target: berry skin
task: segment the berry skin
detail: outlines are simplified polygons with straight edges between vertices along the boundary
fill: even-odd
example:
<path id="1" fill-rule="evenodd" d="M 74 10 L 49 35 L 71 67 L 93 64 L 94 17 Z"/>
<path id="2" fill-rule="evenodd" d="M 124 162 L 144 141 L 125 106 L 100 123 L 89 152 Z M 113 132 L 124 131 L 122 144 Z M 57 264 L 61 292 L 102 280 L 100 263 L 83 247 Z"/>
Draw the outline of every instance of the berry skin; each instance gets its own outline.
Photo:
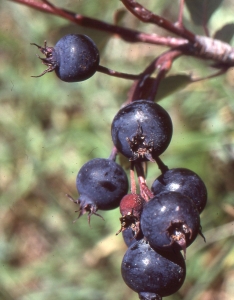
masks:
<path id="1" fill-rule="evenodd" d="M 159 105 L 149 100 L 137 100 L 119 110 L 112 123 L 111 131 L 113 143 L 119 151 L 131 161 L 150 161 L 155 162 L 154 158 L 163 153 L 169 145 L 172 135 L 172 124 L 171 119 L 167 112 Z"/>
<path id="2" fill-rule="evenodd" d="M 177 192 L 163 192 L 153 198 L 148 202 L 144 206 L 141 218 L 141 227 L 143 234 L 149 242 L 152 248 L 164 251 L 174 251 L 183 250 L 185 259 L 186 253 L 186 248 L 192 244 L 200 231 L 200 216 L 195 204 L 191 199 Z"/>
<path id="3" fill-rule="evenodd" d="M 127 247 L 129 247 L 137 241 L 141 240 L 144 237 L 141 230 L 140 230 L 138 234 L 136 235 L 135 231 L 130 227 L 126 228 L 126 229 L 122 231 L 122 236 Z"/>
<path id="4" fill-rule="evenodd" d="M 128 180 L 126 174 L 120 165 L 109 159 L 96 158 L 89 161 L 84 165 L 82 167 L 78 173 L 76 181 L 76 186 L 79 193 L 80 194 L 78 200 L 74 200 L 72 201 L 80 205 L 80 212 L 78 217 L 88 212 L 88 217 L 89 221 L 92 214 L 101 216 L 96 213 L 98 209 L 103 210 L 110 210 L 118 207 L 121 200 L 128 190 Z M 73 199 L 70 197 L 71 201 Z"/>
<path id="5" fill-rule="evenodd" d="M 154 195 L 156 195 L 162 192 L 169 191 L 175 191 L 180 193 L 192 199 L 197 207 L 200 214 L 203 210 L 207 201 L 207 190 L 205 185 L 201 178 L 194 172 L 188 169 L 184 168 L 175 168 L 166 171 L 155 180 L 152 185 L 151 189 Z"/>
<path id="6" fill-rule="evenodd" d="M 47 57 L 45 58 L 40 58 L 43 64 L 49 67 L 42 73 L 38 76 L 32 76 L 35 77 L 40 77 L 46 73 L 54 71 L 61 80 L 67 82 L 76 82 L 83 81 L 91 77 L 96 72 L 99 65 L 99 52 L 95 44 L 88 36 L 80 34 L 68 34 L 59 40 L 54 47 L 46 47 L 46 41 L 44 47 L 39 46 L 35 44 L 31 44 L 38 47 L 41 52 Z"/>
<path id="7" fill-rule="evenodd" d="M 139 298 L 143 300 L 151 300 L 155 299 L 159 300 L 176 292 L 182 285 L 184 281 L 186 273 L 186 269 L 184 260 L 180 252 L 174 253 L 162 253 L 151 248 L 149 244 L 144 239 L 134 243 L 133 245 L 129 247 L 124 256 L 121 267 L 122 277 L 126 284 L 133 290 L 139 294 Z"/>
<path id="8" fill-rule="evenodd" d="M 120 203 L 120 212 L 122 216 L 120 219 L 121 224 L 121 228 L 120 229 L 116 234 L 116 235 L 123 231 L 127 228 L 131 227 L 134 232 L 135 232 L 135 236 L 133 237 L 137 237 L 140 232 L 140 218 L 143 207 L 144 200 L 140 195 L 136 194 L 126 194 L 122 199 Z"/>

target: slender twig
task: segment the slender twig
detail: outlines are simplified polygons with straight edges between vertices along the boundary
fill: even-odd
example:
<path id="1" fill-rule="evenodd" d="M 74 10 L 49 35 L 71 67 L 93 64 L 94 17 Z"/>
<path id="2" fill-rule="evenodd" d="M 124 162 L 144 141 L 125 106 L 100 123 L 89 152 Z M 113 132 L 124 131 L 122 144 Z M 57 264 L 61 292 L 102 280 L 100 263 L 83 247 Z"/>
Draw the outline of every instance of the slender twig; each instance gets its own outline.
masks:
<path id="1" fill-rule="evenodd" d="M 198 36 L 188 30 L 184 27 L 179 27 L 164 18 L 153 13 L 138 3 L 134 0 L 121 0 L 128 9 L 133 14 L 142 21 L 148 23 L 152 23 L 161 27 L 175 34 L 188 40 L 189 44 L 185 49 L 185 55 L 191 55 L 199 58 L 206 59 L 211 59 L 217 61 L 221 64 L 220 68 L 223 68 L 223 64 L 227 65 L 230 67 L 234 65 L 234 48 L 228 44 L 218 40 L 207 37 L 202 36 Z"/>
<path id="2" fill-rule="evenodd" d="M 134 164 L 138 178 L 139 185 L 140 189 L 140 192 L 141 196 L 146 200 L 144 201 L 148 201 L 154 196 L 153 194 L 148 187 L 146 183 L 144 171 L 141 163 L 134 162 L 136 163 Z"/>
<path id="3" fill-rule="evenodd" d="M 137 100 L 139 100 L 141 93 L 141 89 L 144 88 L 145 84 L 145 82 L 155 70 L 155 69 L 157 66 L 157 62 L 158 58 L 155 58 L 148 66 L 141 75 L 140 79 L 134 82 L 132 87 L 131 92 L 128 96 L 128 103 Z"/>
<path id="4" fill-rule="evenodd" d="M 116 159 L 118 152 L 117 148 L 114 146 L 113 147 L 111 153 L 109 157 L 110 160 L 116 161 Z"/>
<path id="5" fill-rule="evenodd" d="M 170 37 L 166 37 L 160 36 L 156 34 L 149 34 L 139 31 L 111 24 L 92 18 L 79 14 L 77 14 L 68 10 L 56 7 L 47 1 L 44 1 L 47 3 L 43 3 L 36 0 L 9 0 L 12 2 L 19 3 L 40 11 L 61 17 L 70 21 L 80 26 L 86 27 L 116 35 L 128 42 L 133 43 L 139 42 L 165 46 L 170 47 L 176 47 L 182 45 L 188 44 L 188 41 L 185 39 Z"/>
<path id="6" fill-rule="evenodd" d="M 172 65 L 176 58 L 180 57 L 183 53 L 180 49 L 172 49 L 160 55 L 157 59 L 156 63 L 155 68 L 159 70 L 158 73 L 158 74 L 153 83 L 152 89 L 150 94 L 149 99 L 150 100 L 154 101 L 155 98 L 157 93 L 160 82 L 163 80 L 167 73 L 171 68 Z"/>
<path id="7" fill-rule="evenodd" d="M 184 0 L 180 0 L 179 11 L 178 20 L 176 24 L 175 25 L 180 28 L 183 28 L 183 16 L 184 4 Z"/>
<path id="8" fill-rule="evenodd" d="M 132 80 L 136 80 L 140 78 L 141 74 L 137 75 L 129 74 L 120 72 L 113 70 L 110 69 L 103 66 L 99 65 L 97 69 L 97 71 L 101 72 L 102 73 L 106 74 L 110 76 L 126 79 Z"/>
<path id="9" fill-rule="evenodd" d="M 200 77 L 196 78 L 191 77 L 191 82 L 196 82 L 205 80 L 217 77 L 218 76 L 222 75 L 226 73 L 228 68 L 224 68 L 220 70 L 219 71 L 212 74 L 204 77 Z"/>
<path id="10" fill-rule="evenodd" d="M 162 80 L 165 78 L 166 74 L 169 70 L 170 69 L 166 69 L 162 68 L 163 69 L 160 69 L 158 73 L 156 78 L 152 81 L 152 88 L 149 96 L 147 100 L 155 101 L 154 100 L 157 94 L 159 86 Z"/>
<path id="11" fill-rule="evenodd" d="M 188 30 L 184 27 L 179 27 L 174 24 L 166 19 L 153 13 L 140 4 L 134 0 L 121 0 L 128 10 L 143 22 L 150 23 L 152 23 L 169 31 L 175 34 L 188 40 L 189 42 L 194 43 L 195 41 L 195 34 Z"/>
<path id="12" fill-rule="evenodd" d="M 158 70 L 158 74 L 154 81 L 150 86 L 151 90 L 150 95 L 147 100 L 154 100 L 158 90 L 158 87 L 161 81 L 165 76 L 166 74 L 170 69 L 174 60 L 180 56 L 184 54 L 184 53 L 183 49 L 177 48 L 179 49 L 174 49 L 166 51 L 151 62 L 142 73 L 139 79 L 134 82 L 128 96 L 128 99 L 126 103 L 129 103 L 133 101 L 138 100 L 141 98 L 142 90 L 146 87 L 145 82 L 151 75 L 156 70 Z"/>
<path id="13" fill-rule="evenodd" d="M 49 1 L 40 2 L 36 0 L 10 0 L 10 1 L 22 4 L 44 12 L 64 18 L 80 26 L 87 27 L 117 35 L 124 40 L 131 43 L 139 42 L 165 46 L 172 48 L 182 46 L 182 45 L 186 46 L 183 50 L 185 55 L 190 55 L 202 59 L 209 59 L 213 60 L 217 63 L 215 67 L 223 69 L 224 67 L 230 67 L 234 66 L 234 49 L 228 44 L 221 41 L 203 36 L 198 36 L 184 28 L 180 28 L 174 24 L 163 18 L 152 13 L 141 5 L 132 0 L 122 0 L 123 4 L 140 19 L 145 22 L 153 23 L 183 38 L 167 37 L 159 36 L 155 34 L 149 34 L 123 27 L 114 25 L 92 18 L 87 17 L 61 8 L 56 7 L 48 2 Z"/>
<path id="14" fill-rule="evenodd" d="M 132 194 L 136 194 L 137 192 L 135 177 L 134 168 L 134 162 L 131 162 L 130 173 L 130 178 L 131 192 Z"/>
<path id="15" fill-rule="evenodd" d="M 162 173 L 162 174 L 169 170 L 168 166 L 164 164 L 162 160 L 158 157 L 156 157 L 155 160 L 158 166 L 158 167 Z"/>

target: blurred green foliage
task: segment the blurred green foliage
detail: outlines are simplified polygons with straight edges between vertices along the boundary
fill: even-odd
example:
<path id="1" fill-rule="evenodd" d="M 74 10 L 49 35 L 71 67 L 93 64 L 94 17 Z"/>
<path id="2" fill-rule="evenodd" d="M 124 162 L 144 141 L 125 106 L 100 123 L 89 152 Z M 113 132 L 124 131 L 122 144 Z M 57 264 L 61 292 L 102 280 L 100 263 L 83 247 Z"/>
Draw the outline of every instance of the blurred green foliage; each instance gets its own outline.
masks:
<path id="1" fill-rule="evenodd" d="M 85 82 L 68 84 L 58 80 L 53 73 L 36 79 L 29 76 L 41 74 L 44 68 L 34 54 L 39 53 L 30 43 L 42 44 L 46 38 L 50 46 L 66 33 L 82 32 L 94 39 L 101 52 L 101 64 L 123 72 L 138 73 L 163 50 L 159 46 L 137 44 L 128 44 L 114 36 L 77 26 L 52 15 L 45 14 L 9 1 L 0 1 L 0 8 L 0 198 L 0 260 L 1 264 L 0 281 L 0 300 L 7 300 L 58 300 L 62 299 L 77 300 L 135 300 L 139 297 L 125 285 L 120 275 L 120 264 L 126 248 L 120 236 L 114 236 L 119 227 L 119 211 L 101 212 L 106 222 L 94 216 L 89 226 L 85 215 L 74 224 L 75 211 L 79 207 L 67 200 L 66 192 L 77 198 L 75 182 L 77 172 L 86 161 L 95 157 L 108 157 L 112 147 L 110 127 L 113 118 L 124 101 L 131 85 L 130 81 L 114 78 L 98 73 Z M 186 167 L 198 173 L 207 185 L 209 196 L 208 204 L 201 217 L 202 224 L 207 243 L 200 237 L 187 251 L 187 278 L 180 291 L 167 299 L 182 300 L 229 300 L 234 299 L 234 249 L 233 245 L 234 223 L 234 105 L 233 97 L 234 74 L 233 69 L 223 76 L 187 85 L 183 90 L 184 81 L 178 82 L 179 92 L 173 83 L 173 93 L 159 102 L 170 112 L 174 126 L 173 140 L 162 158 L 169 167 Z M 113 21 L 114 13 L 124 7 L 120 1 L 97 0 L 53 1 L 72 11 L 109 22 Z M 212 72 L 208 62 L 182 56 L 175 64 L 169 75 L 179 75 L 179 79 L 191 76 L 205 76 Z M 225 0 L 210 18 L 208 26 L 212 35 L 232 19 L 233 2 Z M 178 2 L 144 0 L 142 4 L 171 20 L 177 20 Z M 166 33 L 152 25 L 142 24 L 127 12 L 121 15 L 120 24 L 148 32 Z M 193 25 L 190 20 L 191 11 L 185 10 L 184 24 L 197 33 L 202 33 L 202 27 Z M 159 174 L 157 167 L 150 163 L 147 176 L 149 186 Z M 171 87 L 164 85 L 167 90 Z"/>

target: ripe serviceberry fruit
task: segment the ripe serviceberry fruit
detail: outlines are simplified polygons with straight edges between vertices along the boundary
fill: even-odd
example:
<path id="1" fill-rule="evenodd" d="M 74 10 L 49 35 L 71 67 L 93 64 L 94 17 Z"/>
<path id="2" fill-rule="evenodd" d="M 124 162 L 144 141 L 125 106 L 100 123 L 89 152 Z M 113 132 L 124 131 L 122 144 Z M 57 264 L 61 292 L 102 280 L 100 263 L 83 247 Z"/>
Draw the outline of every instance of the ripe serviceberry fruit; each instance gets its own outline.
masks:
<path id="1" fill-rule="evenodd" d="M 176 168 L 174 169 L 170 169 L 166 171 L 155 180 L 152 185 L 151 189 L 154 195 L 156 195 L 162 192 L 169 191 L 175 191 L 180 193 L 192 199 L 197 207 L 200 214 L 203 210 L 207 201 L 207 190 L 205 185 L 201 178 L 197 174 L 190 170 L 185 168 Z"/>
<path id="2" fill-rule="evenodd" d="M 140 230 L 138 234 L 136 235 L 134 230 L 130 227 L 127 228 L 122 231 L 122 236 L 124 240 L 124 241 L 127 246 L 128 247 L 135 243 L 136 241 L 140 240 L 144 237 L 141 230 Z"/>
<path id="3" fill-rule="evenodd" d="M 120 230 L 116 233 L 116 235 L 123 231 L 127 228 L 131 227 L 132 229 L 135 233 L 135 237 L 139 235 L 140 229 L 140 218 L 143 206 L 144 200 L 140 195 L 136 194 L 126 194 L 122 199 L 120 203 L 120 212 L 122 216 L 120 219 L 121 225 L 121 226 Z"/>
<path id="4" fill-rule="evenodd" d="M 154 299 L 160 300 L 164 297 L 168 296 L 176 292 L 182 285 L 184 281 L 186 273 L 186 268 L 184 260 L 180 252 L 172 253 L 163 253 L 152 249 L 148 243 L 144 239 L 139 241 L 138 241 L 129 247 L 124 256 L 121 267 L 122 276 L 126 284 L 133 290 L 139 294 L 139 298 L 143 300 Z"/>
<path id="5" fill-rule="evenodd" d="M 67 82 L 76 82 L 85 80 L 91 77 L 96 71 L 99 65 L 99 52 L 95 44 L 88 36 L 80 34 L 68 34 L 59 40 L 54 47 L 48 47 L 45 40 L 44 48 L 34 43 L 31 44 L 38 47 L 41 52 L 47 57 L 45 58 L 40 58 L 43 64 L 49 67 L 42 73 L 38 76 L 32 76 L 35 77 L 40 77 L 46 73 L 54 71 L 61 80 Z"/>
<path id="6" fill-rule="evenodd" d="M 128 190 L 128 180 L 126 174 L 120 165 L 109 159 L 97 158 L 87 162 L 80 170 L 78 173 L 76 181 L 76 186 L 79 193 L 79 198 L 75 200 L 69 197 L 73 202 L 79 204 L 80 206 L 79 214 L 78 218 L 87 212 L 89 221 L 92 214 L 100 216 L 100 215 L 96 213 L 98 209 L 103 210 L 110 210 L 118 207 L 120 202 L 124 195 L 126 195 Z"/>
<path id="7" fill-rule="evenodd" d="M 145 204 L 143 210 L 141 217 L 141 227 L 143 234 L 147 239 L 149 243 L 154 249 L 165 250 L 184 250 L 184 258 L 186 255 L 186 247 L 192 244 L 200 231 L 200 216 L 195 204 L 191 199 L 180 193 L 176 192 L 162 192 Z"/>
<path id="8" fill-rule="evenodd" d="M 113 143 L 119 151 L 131 161 L 156 161 L 153 159 L 165 151 L 169 144 L 172 136 L 172 124 L 171 119 L 167 112 L 159 105 L 149 100 L 137 100 L 119 110 L 112 123 L 111 131 Z"/>

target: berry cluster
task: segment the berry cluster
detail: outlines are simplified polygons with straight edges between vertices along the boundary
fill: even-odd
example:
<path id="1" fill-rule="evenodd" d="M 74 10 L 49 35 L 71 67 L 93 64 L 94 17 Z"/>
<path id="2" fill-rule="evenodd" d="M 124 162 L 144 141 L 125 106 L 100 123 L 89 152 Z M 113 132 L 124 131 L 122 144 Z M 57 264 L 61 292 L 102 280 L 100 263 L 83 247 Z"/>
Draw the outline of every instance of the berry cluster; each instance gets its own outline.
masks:
<path id="1" fill-rule="evenodd" d="M 154 299 L 161 299 L 174 293 L 181 287 L 184 281 L 186 272 L 185 260 L 186 256 L 186 248 L 190 246 L 199 234 L 205 239 L 201 232 L 200 215 L 206 204 L 207 198 L 207 190 L 202 180 L 196 173 L 184 168 L 169 169 L 163 163 L 158 156 L 166 149 L 170 142 L 172 134 L 172 125 L 170 117 L 164 109 L 151 101 L 145 100 L 138 100 L 122 108 L 115 117 L 112 124 L 112 138 L 116 148 L 132 162 L 132 169 L 135 168 L 140 181 L 140 195 L 136 193 L 134 178 L 131 176 L 131 192 L 120 201 L 121 227 L 117 234 L 122 231 L 124 240 L 129 247 L 123 259 L 121 269 L 123 279 L 128 286 L 139 294 L 139 298 L 143 300 Z M 142 164 L 146 161 L 156 162 L 163 173 L 153 183 L 151 190 L 149 190 L 144 179 Z M 181 254 L 181 249 L 184 253 L 184 260 Z"/>
<path id="2" fill-rule="evenodd" d="M 96 211 L 101 210 L 109 210 L 120 207 L 120 229 L 116 234 L 122 233 L 128 249 L 123 258 L 121 269 L 123 279 L 128 286 L 139 294 L 139 298 L 143 300 L 161 299 L 174 293 L 182 286 L 186 273 L 185 259 L 186 255 L 186 248 L 190 246 L 199 234 L 205 239 L 201 232 L 200 215 L 206 205 L 207 197 L 206 187 L 200 177 L 192 171 L 184 168 L 168 169 L 159 157 L 169 146 L 173 130 L 171 118 L 167 112 L 159 105 L 150 100 L 144 99 L 131 101 L 119 110 L 112 122 L 111 133 L 114 147 L 109 158 L 98 158 L 90 160 L 79 170 L 76 180 L 76 186 L 80 197 L 76 201 L 68 194 L 69 199 L 79 205 L 79 217 L 88 212 L 88 222 L 93 214 L 103 218 Z M 60 79 L 68 82 L 81 81 L 90 77 L 97 71 L 103 71 L 104 67 L 99 66 L 99 53 L 93 41 L 88 36 L 71 34 L 64 37 L 52 48 L 45 44 L 43 48 L 35 44 L 47 58 L 40 58 L 48 67 L 40 76 L 53 70 Z M 145 181 L 144 166 L 148 161 L 157 164 L 162 173 L 153 183 L 150 190 Z M 130 193 L 127 175 L 121 166 L 114 161 L 119 152 L 130 161 Z M 140 192 L 138 194 L 135 179 L 135 173 L 137 174 Z"/>

